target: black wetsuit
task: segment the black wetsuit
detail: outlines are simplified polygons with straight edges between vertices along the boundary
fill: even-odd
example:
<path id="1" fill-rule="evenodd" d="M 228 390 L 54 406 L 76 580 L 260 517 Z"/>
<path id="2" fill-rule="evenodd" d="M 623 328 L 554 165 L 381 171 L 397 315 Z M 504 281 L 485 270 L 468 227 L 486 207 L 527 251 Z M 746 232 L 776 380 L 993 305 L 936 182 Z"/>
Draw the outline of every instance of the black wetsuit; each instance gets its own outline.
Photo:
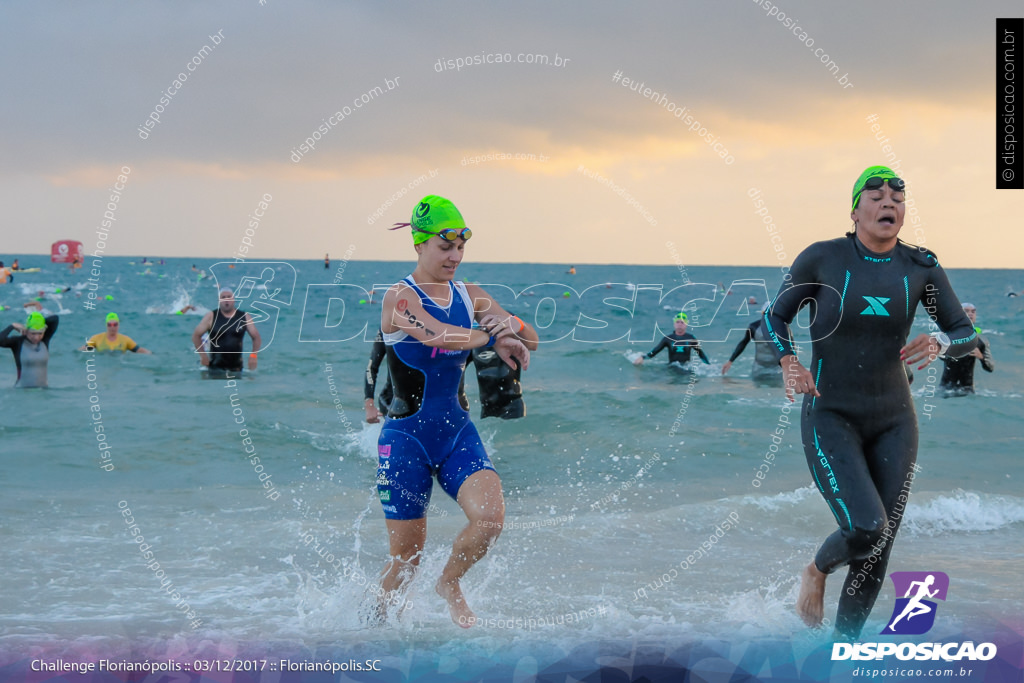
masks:
<path id="1" fill-rule="evenodd" d="M 477 348 L 472 351 L 471 362 L 475 363 L 481 406 L 481 418 L 495 416 L 504 419 L 514 419 L 523 417 L 527 414 L 520 383 L 521 367 L 517 362 L 515 370 L 509 367 L 492 348 Z"/>
<path id="2" fill-rule="evenodd" d="M 386 355 L 386 346 L 383 340 L 382 332 L 379 330 L 373 343 L 369 360 L 364 376 L 364 399 L 374 400 L 376 391 L 377 377 L 382 363 Z M 386 415 L 393 396 L 393 391 L 389 374 L 386 379 L 385 384 L 377 401 L 378 408 L 382 414 Z"/>
<path id="3" fill-rule="evenodd" d="M 698 340 L 688 332 L 681 335 L 673 333 L 664 337 L 658 345 L 647 354 L 645 358 L 652 358 L 667 347 L 669 351 L 669 363 L 678 363 L 683 364 L 690 361 L 692 352 L 695 350 L 705 364 L 710 364 L 709 360 L 703 351 Z"/>
<path id="4" fill-rule="evenodd" d="M 974 393 L 974 371 L 977 358 L 971 354 L 960 358 L 944 358 L 945 367 L 940 382 L 941 388 L 947 391 L 948 395 L 959 396 Z M 979 335 L 978 340 L 978 349 L 984 354 L 980 362 L 983 369 L 990 373 L 994 371 L 994 363 L 989 345 L 985 339 Z"/>
<path id="5" fill-rule="evenodd" d="M 752 369 L 752 379 L 760 383 L 782 386 L 782 371 L 771 345 L 762 330 L 762 322 L 760 317 L 748 326 L 746 332 L 735 348 L 729 359 L 730 363 L 734 362 L 744 351 L 751 341 L 755 341 L 755 356 Z"/>
<path id="6" fill-rule="evenodd" d="M 17 374 L 16 386 L 20 386 L 24 388 L 39 388 L 48 386 L 47 368 L 49 356 L 48 343 L 55 333 L 59 324 L 59 318 L 56 314 L 45 318 L 46 328 L 39 345 L 31 345 L 25 336 L 10 337 L 14 327 L 10 325 L 0 331 L 0 346 L 11 349 L 16 364 Z M 23 377 L 23 359 L 26 365 L 26 370 Z"/>
<path id="7" fill-rule="evenodd" d="M 213 318 L 209 334 L 209 344 L 210 368 L 222 371 L 238 372 L 242 371 L 243 341 L 246 331 L 246 325 L 247 313 L 239 309 L 229 318 L 222 315 L 219 309 L 213 312 Z"/>
<path id="8" fill-rule="evenodd" d="M 815 567 L 827 574 L 846 564 L 850 565 L 839 603 L 835 630 L 851 638 L 859 635 L 882 586 L 892 542 L 899 525 L 909 487 L 918 447 L 917 420 L 900 351 L 906 343 L 919 302 L 953 341 L 946 354 L 962 357 L 976 346 L 976 333 L 934 255 L 901 243 L 884 255 L 871 252 L 852 236 L 813 244 L 798 256 L 791 270 L 792 280 L 784 284 L 764 317 L 765 331 L 780 359 L 794 351 L 786 328 L 804 301 L 811 300 L 812 359 L 809 368 L 821 397 L 804 396 L 801 427 L 805 454 L 814 479 L 840 527 L 826 539 L 815 556 Z"/>

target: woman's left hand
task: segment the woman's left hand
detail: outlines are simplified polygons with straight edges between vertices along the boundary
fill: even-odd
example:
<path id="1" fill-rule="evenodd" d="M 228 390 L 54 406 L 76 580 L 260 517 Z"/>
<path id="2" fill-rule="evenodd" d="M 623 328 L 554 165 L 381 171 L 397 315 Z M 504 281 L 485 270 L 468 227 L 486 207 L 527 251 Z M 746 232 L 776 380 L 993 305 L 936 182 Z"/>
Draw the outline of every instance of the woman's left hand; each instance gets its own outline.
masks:
<path id="1" fill-rule="evenodd" d="M 511 316 L 503 318 L 495 314 L 490 314 L 483 317 L 479 322 L 479 327 L 497 339 L 508 336 L 515 336 L 515 326 Z"/>
<path id="2" fill-rule="evenodd" d="M 916 368 L 919 370 L 923 369 L 938 357 L 940 350 L 940 346 L 937 340 L 928 334 L 922 333 L 912 341 L 901 349 L 900 356 L 909 366 L 922 361 L 924 362 Z"/>

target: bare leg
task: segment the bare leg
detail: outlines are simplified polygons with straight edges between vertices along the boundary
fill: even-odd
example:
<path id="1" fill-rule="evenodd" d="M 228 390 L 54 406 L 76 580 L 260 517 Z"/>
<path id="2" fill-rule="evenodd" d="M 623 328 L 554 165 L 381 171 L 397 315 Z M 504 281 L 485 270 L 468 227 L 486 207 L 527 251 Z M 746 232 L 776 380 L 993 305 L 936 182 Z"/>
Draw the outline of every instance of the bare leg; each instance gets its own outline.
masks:
<path id="1" fill-rule="evenodd" d="M 457 501 L 467 517 L 468 523 L 455 539 L 451 555 L 436 585 L 436 590 L 448 603 L 452 621 L 464 628 L 469 628 L 475 621 L 475 616 L 466 603 L 460 585 L 460 580 L 475 563 L 483 558 L 500 533 L 504 519 L 504 504 L 500 479 L 493 470 L 481 470 L 468 477 L 459 489 Z"/>
<path id="2" fill-rule="evenodd" d="M 816 627 L 822 625 L 824 614 L 824 594 L 827 575 L 818 570 L 813 561 L 803 570 L 800 591 L 796 604 L 797 613 L 808 626 Z"/>
<path id="3" fill-rule="evenodd" d="M 414 575 L 419 564 L 426 537 L 426 518 L 411 520 L 386 520 L 389 537 L 390 559 L 381 576 L 381 586 L 383 593 L 378 604 L 378 617 L 383 618 L 389 605 L 399 601 L 404 584 Z"/>

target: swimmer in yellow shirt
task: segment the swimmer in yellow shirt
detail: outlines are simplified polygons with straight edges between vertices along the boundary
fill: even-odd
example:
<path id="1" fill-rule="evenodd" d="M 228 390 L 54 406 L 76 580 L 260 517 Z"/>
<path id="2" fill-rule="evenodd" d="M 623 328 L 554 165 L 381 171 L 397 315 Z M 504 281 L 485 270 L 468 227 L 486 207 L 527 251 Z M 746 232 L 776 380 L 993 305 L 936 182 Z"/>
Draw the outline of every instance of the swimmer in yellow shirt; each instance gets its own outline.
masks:
<path id="1" fill-rule="evenodd" d="M 106 316 L 107 331 L 93 336 L 78 350 L 83 351 L 91 349 L 98 351 L 129 351 L 147 354 L 151 354 L 152 352 L 140 346 L 128 336 L 119 333 L 119 319 L 116 313 L 111 312 Z"/>

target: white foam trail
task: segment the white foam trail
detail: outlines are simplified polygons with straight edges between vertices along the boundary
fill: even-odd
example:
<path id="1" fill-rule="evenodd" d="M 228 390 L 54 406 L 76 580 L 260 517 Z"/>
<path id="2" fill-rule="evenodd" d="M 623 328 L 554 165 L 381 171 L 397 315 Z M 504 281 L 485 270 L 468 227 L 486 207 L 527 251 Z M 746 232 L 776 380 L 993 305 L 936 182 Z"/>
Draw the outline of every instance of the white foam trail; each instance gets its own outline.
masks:
<path id="1" fill-rule="evenodd" d="M 991 531 L 1024 522 L 1024 502 L 1017 498 L 977 493 L 958 489 L 950 495 L 940 495 L 924 502 L 914 498 L 909 505 L 903 523 L 906 530 L 913 534 L 932 536 L 950 532 Z"/>

